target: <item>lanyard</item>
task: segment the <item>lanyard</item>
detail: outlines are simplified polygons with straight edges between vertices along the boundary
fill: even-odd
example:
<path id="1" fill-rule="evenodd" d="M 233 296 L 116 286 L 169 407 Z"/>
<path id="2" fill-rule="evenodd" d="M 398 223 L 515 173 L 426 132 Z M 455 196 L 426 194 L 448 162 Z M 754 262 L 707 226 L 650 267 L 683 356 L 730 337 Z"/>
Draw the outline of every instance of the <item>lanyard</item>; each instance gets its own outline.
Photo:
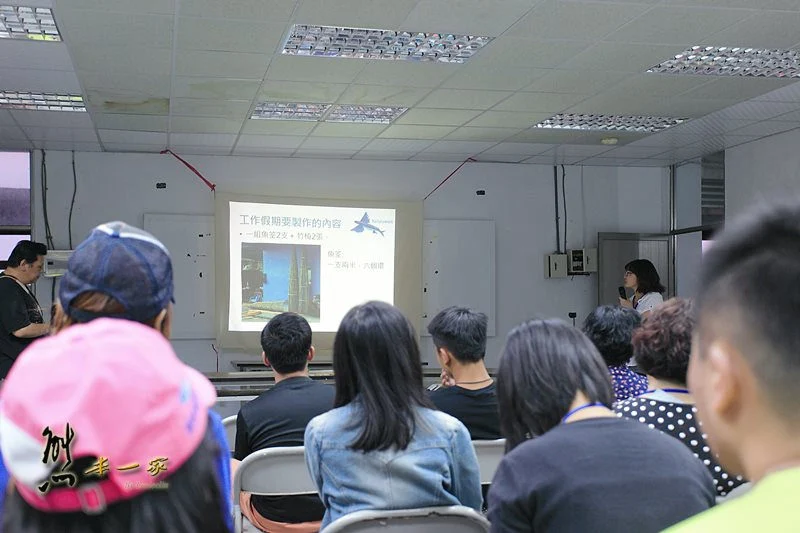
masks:
<path id="1" fill-rule="evenodd" d="M 28 287 L 15 277 L 7 274 L 3 272 L 0 277 L 6 277 L 12 279 L 32 298 L 35 303 L 40 316 L 44 317 L 43 311 L 35 295 L 31 291 Z"/>
<path id="2" fill-rule="evenodd" d="M 562 418 L 561 423 L 565 423 L 569 418 L 578 412 L 585 409 L 598 406 L 603 407 L 607 407 L 603 403 L 599 402 L 593 402 L 591 403 L 587 403 L 580 406 L 570 411 Z"/>
<path id="3" fill-rule="evenodd" d="M 678 388 L 663 388 L 661 389 L 656 389 L 648 390 L 644 393 L 646 394 L 650 394 L 655 392 L 658 390 L 660 390 L 667 393 L 675 393 L 690 394 L 689 390 L 688 389 Z"/>

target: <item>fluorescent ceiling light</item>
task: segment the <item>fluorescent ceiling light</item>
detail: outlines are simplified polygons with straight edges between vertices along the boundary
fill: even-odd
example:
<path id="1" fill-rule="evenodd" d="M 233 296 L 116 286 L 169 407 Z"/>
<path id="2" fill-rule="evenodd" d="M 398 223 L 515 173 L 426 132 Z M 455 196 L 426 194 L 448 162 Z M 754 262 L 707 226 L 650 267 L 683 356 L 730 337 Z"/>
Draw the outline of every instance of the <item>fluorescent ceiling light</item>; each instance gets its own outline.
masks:
<path id="1" fill-rule="evenodd" d="M 648 73 L 731 76 L 790 78 L 800 78 L 800 52 L 793 50 L 774 50 L 737 47 L 709 47 L 695 46 L 670 59 L 647 70 Z"/>
<path id="2" fill-rule="evenodd" d="M 17 39 L 51 41 L 61 41 L 61 37 L 55 22 L 51 9 L 42 7 L 29 7 L 0 5 L 0 39 Z"/>
<path id="3" fill-rule="evenodd" d="M 646 116 L 624 116 L 580 114 L 558 114 L 534 126 L 535 128 L 546 129 L 593 131 L 605 131 L 638 132 L 654 133 L 682 123 L 689 119 Z"/>
<path id="4" fill-rule="evenodd" d="M 403 107 L 360 105 L 336 105 L 321 103 L 262 102 L 257 105 L 251 118 L 256 119 L 315 121 L 361 123 L 375 123 L 388 124 L 392 122 L 405 112 L 408 108 Z"/>
<path id="5" fill-rule="evenodd" d="M 327 110 L 330 108 L 330 104 L 306 103 L 261 102 L 257 105 L 251 118 L 258 119 L 287 120 L 312 121 L 319 121 Z"/>
<path id="6" fill-rule="evenodd" d="M 370 106 L 368 105 L 334 105 L 324 121 L 333 122 L 376 123 L 383 124 L 388 124 L 392 122 L 409 109 L 402 107 Z"/>
<path id="7" fill-rule="evenodd" d="M 490 41 L 492 37 L 416 32 L 406 32 L 376 29 L 353 28 L 294 24 L 284 44 L 282 53 L 287 55 L 396 60 L 429 61 L 462 64 Z"/>
<path id="8" fill-rule="evenodd" d="M 20 110 L 70 111 L 82 112 L 86 111 L 82 95 L 37 93 L 30 92 L 0 91 L 0 108 Z"/>

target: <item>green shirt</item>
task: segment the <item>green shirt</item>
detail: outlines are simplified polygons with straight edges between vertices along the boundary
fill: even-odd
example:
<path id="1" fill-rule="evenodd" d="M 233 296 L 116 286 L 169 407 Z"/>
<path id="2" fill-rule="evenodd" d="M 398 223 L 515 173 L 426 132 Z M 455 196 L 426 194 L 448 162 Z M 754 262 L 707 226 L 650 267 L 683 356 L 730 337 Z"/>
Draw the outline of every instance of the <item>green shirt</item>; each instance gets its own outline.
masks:
<path id="1" fill-rule="evenodd" d="M 798 505 L 798 494 L 800 494 L 800 468 L 792 468 L 768 475 L 745 494 L 685 521 L 667 530 L 667 533 L 721 533 L 761 531 L 773 533 L 796 532 L 800 530 L 800 505 Z"/>

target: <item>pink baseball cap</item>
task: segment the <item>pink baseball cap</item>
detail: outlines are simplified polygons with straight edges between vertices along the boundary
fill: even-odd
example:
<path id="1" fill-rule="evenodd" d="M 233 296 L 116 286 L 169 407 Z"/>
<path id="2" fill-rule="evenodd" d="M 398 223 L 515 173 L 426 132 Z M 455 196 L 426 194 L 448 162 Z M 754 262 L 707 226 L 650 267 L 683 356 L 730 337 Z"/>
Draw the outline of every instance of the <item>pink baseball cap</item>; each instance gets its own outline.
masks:
<path id="1" fill-rule="evenodd" d="M 129 320 L 102 318 L 86 324 L 75 325 L 54 336 L 36 341 L 19 356 L 5 381 L 0 402 L 0 446 L 6 466 L 15 480 L 18 493 L 32 506 L 42 511 L 100 513 L 111 503 L 132 498 L 160 484 L 187 461 L 199 446 L 206 432 L 209 410 L 217 400 L 214 387 L 204 376 L 179 360 L 167 339 L 153 328 Z M 105 477 L 79 474 L 75 486 L 52 483 L 52 477 L 67 460 L 63 440 L 57 448 L 58 464 L 47 450 L 52 435 L 68 440 L 67 423 L 73 435 L 69 447 L 73 468 L 78 458 L 105 458 L 108 462 Z M 50 480 L 49 491 L 43 492 L 37 487 Z"/>

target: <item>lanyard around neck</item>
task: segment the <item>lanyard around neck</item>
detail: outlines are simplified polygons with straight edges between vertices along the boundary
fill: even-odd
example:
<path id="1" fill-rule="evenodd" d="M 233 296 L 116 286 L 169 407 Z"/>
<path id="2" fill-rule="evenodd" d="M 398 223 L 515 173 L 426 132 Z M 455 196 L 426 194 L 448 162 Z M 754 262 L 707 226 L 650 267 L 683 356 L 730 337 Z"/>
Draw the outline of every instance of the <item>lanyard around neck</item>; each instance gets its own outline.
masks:
<path id="1" fill-rule="evenodd" d="M 39 304 L 38 300 L 31 290 L 16 277 L 3 272 L 2 277 L 6 277 L 11 279 L 15 281 L 33 300 L 35 304 L 40 315 L 43 315 L 43 311 L 40 304 Z"/>
<path id="2" fill-rule="evenodd" d="M 561 419 L 561 424 L 565 423 L 570 417 L 582 410 L 592 407 L 607 407 L 603 403 L 599 402 L 591 402 L 582 405 L 570 411 Z"/>
<path id="3" fill-rule="evenodd" d="M 690 394 L 689 390 L 684 388 L 663 388 L 659 389 L 651 389 L 646 391 L 645 394 L 649 394 L 654 393 L 660 390 L 667 393 L 673 393 Z"/>

